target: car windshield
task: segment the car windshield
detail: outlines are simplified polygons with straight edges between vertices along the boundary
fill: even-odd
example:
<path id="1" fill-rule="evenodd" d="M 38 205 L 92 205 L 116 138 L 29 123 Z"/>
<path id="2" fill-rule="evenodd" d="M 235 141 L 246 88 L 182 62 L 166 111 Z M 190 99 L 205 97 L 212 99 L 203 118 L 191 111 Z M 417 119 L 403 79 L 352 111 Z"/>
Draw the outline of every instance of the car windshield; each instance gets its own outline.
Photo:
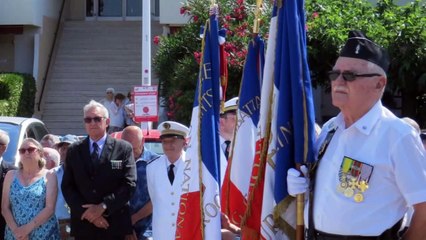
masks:
<path id="1" fill-rule="evenodd" d="M 19 135 L 20 127 L 21 126 L 7 123 L 0 123 L 0 129 L 6 131 L 9 135 L 10 141 L 6 151 L 3 155 L 3 159 L 8 162 L 13 164 L 15 159 L 17 146 L 19 139 Z"/>
<path id="2" fill-rule="evenodd" d="M 164 154 L 161 142 L 145 142 L 144 145 L 144 147 L 150 151 L 154 152 L 161 155 Z"/>

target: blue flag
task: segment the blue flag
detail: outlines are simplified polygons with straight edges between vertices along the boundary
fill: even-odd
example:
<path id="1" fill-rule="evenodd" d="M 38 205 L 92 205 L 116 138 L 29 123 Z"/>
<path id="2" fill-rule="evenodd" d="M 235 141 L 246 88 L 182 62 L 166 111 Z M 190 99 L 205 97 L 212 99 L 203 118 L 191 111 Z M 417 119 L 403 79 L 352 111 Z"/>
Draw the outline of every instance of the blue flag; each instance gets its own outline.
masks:
<path id="1" fill-rule="evenodd" d="M 273 59 L 273 65 L 265 66 L 265 73 L 267 68 L 273 68 L 273 87 L 271 91 L 272 99 L 271 122 L 271 133 L 268 154 L 270 158 L 266 167 L 265 180 L 264 200 L 262 212 L 262 222 L 266 222 L 262 229 L 262 236 L 267 239 L 283 238 L 283 234 L 289 238 L 295 235 L 294 227 L 290 218 L 295 217 L 295 206 L 288 194 L 286 178 L 288 169 L 294 167 L 296 163 L 305 164 L 314 161 L 313 144 L 315 139 L 314 126 L 314 111 L 310 75 L 307 60 L 307 54 L 305 24 L 303 4 L 303 0 L 291 0 L 281 1 L 275 1 L 270 33 L 276 34 L 274 39 L 268 39 L 268 49 L 272 45 L 275 49 L 269 58 Z M 263 81 L 267 81 L 266 76 Z"/>
<path id="2" fill-rule="evenodd" d="M 314 161 L 313 144 L 315 139 L 314 124 L 314 109 L 309 68 L 307 62 L 307 56 L 306 37 L 303 5 L 303 1 L 298 0 L 285 1 L 278 14 L 278 27 L 275 70 L 275 79 L 280 92 L 279 102 L 277 114 L 277 127 L 276 131 L 278 135 L 276 172 L 286 173 L 289 168 L 294 167 L 295 163 L 305 164 Z M 287 184 L 275 184 L 275 199 L 278 204 L 288 195 L 287 190 Z M 286 183 L 286 174 L 276 174 L 276 183 Z"/>

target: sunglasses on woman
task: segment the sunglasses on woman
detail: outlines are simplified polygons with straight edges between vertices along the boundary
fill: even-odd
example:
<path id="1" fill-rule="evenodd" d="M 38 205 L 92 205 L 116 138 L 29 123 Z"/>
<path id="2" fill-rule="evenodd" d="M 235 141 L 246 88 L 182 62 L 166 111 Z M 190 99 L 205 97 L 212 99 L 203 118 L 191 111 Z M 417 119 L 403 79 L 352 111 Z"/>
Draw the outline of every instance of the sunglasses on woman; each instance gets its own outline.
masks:
<path id="1" fill-rule="evenodd" d="M 359 77 L 369 77 L 380 76 L 382 75 L 377 73 L 361 74 L 357 74 L 353 72 L 347 71 L 342 72 L 337 70 L 332 70 L 334 71 L 329 71 L 328 74 L 329 79 L 332 81 L 336 80 L 341 74 L 343 78 L 346 81 L 351 82 L 355 80 Z"/>
<path id="2" fill-rule="evenodd" d="M 27 151 L 30 155 L 31 154 L 33 153 L 37 150 L 39 149 L 34 147 L 30 147 L 28 148 L 22 148 L 18 149 L 19 153 L 21 154 L 25 154 Z"/>

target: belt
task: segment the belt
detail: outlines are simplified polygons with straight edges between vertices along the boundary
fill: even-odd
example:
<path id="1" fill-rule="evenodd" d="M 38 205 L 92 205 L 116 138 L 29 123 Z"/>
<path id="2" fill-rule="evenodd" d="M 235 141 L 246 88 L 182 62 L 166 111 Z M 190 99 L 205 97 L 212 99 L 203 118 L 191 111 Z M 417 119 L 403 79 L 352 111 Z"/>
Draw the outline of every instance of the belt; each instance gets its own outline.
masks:
<path id="1" fill-rule="evenodd" d="M 318 240 L 378 240 L 382 239 L 378 236 L 360 236 L 352 235 L 348 236 L 342 235 L 338 235 L 326 233 L 316 230 L 315 231 L 315 239 Z"/>
<path id="2" fill-rule="evenodd" d="M 58 219 L 59 224 L 69 224 L 70 223 L 70 219 Z"/>

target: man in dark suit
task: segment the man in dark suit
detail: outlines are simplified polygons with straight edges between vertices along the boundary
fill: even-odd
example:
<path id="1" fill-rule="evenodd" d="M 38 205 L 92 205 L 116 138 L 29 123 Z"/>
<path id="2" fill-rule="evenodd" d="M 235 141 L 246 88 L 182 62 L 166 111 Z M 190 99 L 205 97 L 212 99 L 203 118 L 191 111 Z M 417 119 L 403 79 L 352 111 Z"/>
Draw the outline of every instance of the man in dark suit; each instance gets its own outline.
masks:
<path id="1" fill-rule="evenodd" d="M 115 139 L 105 134 L 109 123 L 108 110 L 101 104 L 92 100 L 84 108 L 84 121 L 86 130 L 89 136 L 85 140 L 72 144 L 69 148 L 67 154 L 64 174 L 61 186 L 64 197 L 71 210 L 71 234 L 77 240 L 94 240 L 98 239 L 107 240 L 115 240 L 124 239 L 126 234 L 132 234 L 132 228 L 129 205 L 129 201 L 136 187 L 136 168 L 131 145 L 124 141 Z"/>
<path id="2" fill-rule="evenodd" d="M 2 199 L 3 184 L 4 178 L 8 170 L 16 169 L 16 167 L 15 166 L 10 164 L 5 161 L 4 160 L 2 156 L 6 150 L 10 140 L 8 133 L 2 130 L 0 130 L 0 180 L 0 199 Z M 1 214 L 0 216 L 0 239 L 4 239 L 4 235 L 5 227 L 6 225 L 5 220 Z M 0 213 L 1 211 L 1 205 L 0 207 Z"/>

